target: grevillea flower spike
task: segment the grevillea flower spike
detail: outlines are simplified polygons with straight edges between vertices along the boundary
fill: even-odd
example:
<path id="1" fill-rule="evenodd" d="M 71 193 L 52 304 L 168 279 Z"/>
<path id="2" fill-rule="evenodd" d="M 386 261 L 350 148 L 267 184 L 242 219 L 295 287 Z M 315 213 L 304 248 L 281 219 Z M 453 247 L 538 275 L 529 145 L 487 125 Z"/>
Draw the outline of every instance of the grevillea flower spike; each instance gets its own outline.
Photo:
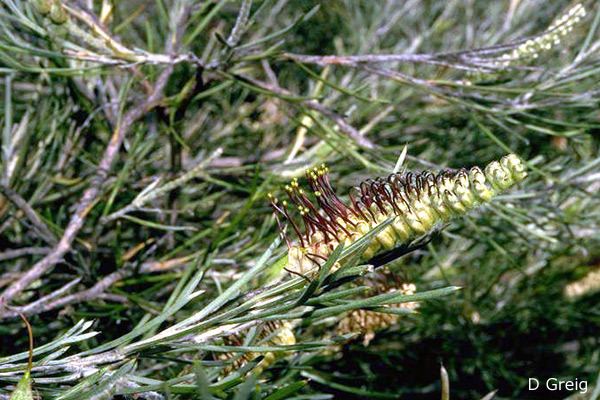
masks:
<path id="1" fill-rule="evenodd" d="M 478 167 L 456 170 L 443 170 L 437 173 L 427 171 L 419 173 L 396 173 L 384 178 L 368 179 L 355 188 L 349 195 L 349 204 L 338 197 L 330 184 L 328 169 L 325 165 L 306 171 L 306 177 L 312 196 L 301 186 L 296 178 L 284 187 L 289 200 L 280 201 L 270 193 L 269 196 L 273 209 L 291 225 L 299 239 L 298 243 L 287 242 L 289 249 L 287 271 L 311 276 L 341 242 L 348 246 L 388 219 L 393 218 L 392 222 L 377 234 L 369 244 L 362 256 L 363 261 L 367 261 L 381 252 L 393 249 L 431 231 L 434 226 L 464 214 L 526 178 L 525 165 L 517 155 L 510 154 L 497 161 L 492 162 L 482 170 Z M 303 226 L 297 223 L 290 213 L 292 206 L 298 210 Z"/>

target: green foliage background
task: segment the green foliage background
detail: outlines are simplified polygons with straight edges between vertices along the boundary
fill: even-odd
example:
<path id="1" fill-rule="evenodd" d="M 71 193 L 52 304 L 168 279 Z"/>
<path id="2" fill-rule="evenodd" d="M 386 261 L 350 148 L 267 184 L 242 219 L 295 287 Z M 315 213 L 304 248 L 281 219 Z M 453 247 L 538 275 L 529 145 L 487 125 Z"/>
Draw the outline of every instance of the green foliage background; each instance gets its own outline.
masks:
<path id="1" fill-rule="evenodd" d="M 47 310 L 25 312 L 33 327 L 36 346 L 49 345 L 34 357 L 34 388 L 43 398 L 192 398 L 440 398 L 439 363 L 447 368 L 452 398 L 478 399 L 497 389 L 496 399 L 565 398 L 574 393 L 527 392 L 528 377 L 588 380 L 590 390 L 581 398 L 596 399 L 600 392 L 600 293 L 596 290 L 574 298 L 565 295 L 566 286 L 600 269 L 599 36 L 600 10 L 596 1 L 584 2 L 588 15 L 556 46 L 533 59 L 521 59 L 508 69 L 493 63 L 496 57 L 519 46 L 519 40 L 540 34 L 573 3 L 566 1 L 518 0 L 508 1 L 201 1 L 169 0 L 115 2 L 104 26 L 108 35 L 140 57 L 133 62 L 74 15 L 80 9 L 98 17 L 110 1 L 62 1 L 70 20 L 60 26 L 37 11 L 36 2 L 3 0 L 0 6 L 0 71 L 2 78 L 2 194 L 0 198 L 0 290 L 4 290 L 54 248 L 67 229 L 85 190 L 100 182 L 99 191 L 64 257 L 9 302 L 19 308 L 70 285 L 54 299 L 84 293 Z M 270 246 L 279 234 L 265 195 L 310 167 L 328 162 L 339 195 L 366 178 L 390 174 L 405 145 L 408 151 L 404 166 L 412 170 L 483 165 L 511 151 L 528 161 L 529 178 L 519 187 L 475 213 L 451 223 L 427 245 L 393 262 L 389 267 L 426 293 L 418 313 L 403 317 L 398 325 L 379 333 L 370 346 L 332 336 L 334 321 L 343 314 L 327 313 L 327 307 L 358 301 L 351 296 L 323 302 L 315 297 L 351 287 L 319 288 L 304 305 L 292 306 L 305 289 L 302 279 L 272 283 L 265 278 L 278 272 L 275 261 L 285 253 L 285 245 Z M 225 377 L 211 353 L 229 350 L 211 329 L 260 320 L 247 310 L 264 310 L 251 299 L 261 292 L 271 302 L 264 317 L 294 317 L 298 346 L 256 378 L 233 373 Z M 0 398 L 7 397 L 25 369 L 27 338 L 19 317 L 10 309 L 0 309 Z M 174 64 L 161 100 L 143 110 L 127 130 L 104 180 L 98 182 L 98 166 L 123 116 L 147 99 L 169 62 L 157 55 L 184 57 Z M 419 61 L 321 65 L 305 62 L 292 54 L 318 55 L 413 54 L 424 55 Z M 144 191 L 155 194 L 143 206 L 112 216 L 132 203 Z M 180 46 L 169 54 L 164 46 L 178 29 Z M 302 306 L 324 311 L 322 318 L 304 314 Z M 14 191 L 30 208 L 17 204 L 6 191 Z M 459 285 L 461 291 L 427 292 Z M 337 117 L 343 118 L 351 129 L 340 127 Z M 28 209 L 40 218 L 36 224 L 27 213 Z M 110 284 L 98 287 L 109 276 Z"/>

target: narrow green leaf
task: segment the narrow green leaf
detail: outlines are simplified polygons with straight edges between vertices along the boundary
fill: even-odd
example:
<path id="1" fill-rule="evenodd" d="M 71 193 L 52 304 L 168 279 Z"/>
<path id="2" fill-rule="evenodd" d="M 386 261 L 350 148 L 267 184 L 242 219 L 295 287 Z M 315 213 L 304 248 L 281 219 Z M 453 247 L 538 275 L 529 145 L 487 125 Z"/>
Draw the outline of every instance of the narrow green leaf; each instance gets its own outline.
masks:
<path id="1" fill-rule="evenodd" d="M 198 398 L 202 400 L 212 400 L 213 398 L 212 394 L 211 394 L 209 389 L 210 383 L 202 366 L 200 362 L 194 362 L 194 372 L 196 383 Z"/>
<path id="2" fill-rule="evenodd" d="M 245 382 L 241 385 L 236 394 L 233 400 L 245 400 L 250 399 L 254 390 L 256 383 L 256 377 L 254 374 L 250 374 L 247 378 Z"/>
<path id="3" fill-rule="evenodd" d="M 277 400 L 288 399 L 290 395 L 295 393 L 307 385 L 307 381 L 300 381 L 293 383 L 275 391 L 271 395 L 267 396 L 264 400 Z"/>

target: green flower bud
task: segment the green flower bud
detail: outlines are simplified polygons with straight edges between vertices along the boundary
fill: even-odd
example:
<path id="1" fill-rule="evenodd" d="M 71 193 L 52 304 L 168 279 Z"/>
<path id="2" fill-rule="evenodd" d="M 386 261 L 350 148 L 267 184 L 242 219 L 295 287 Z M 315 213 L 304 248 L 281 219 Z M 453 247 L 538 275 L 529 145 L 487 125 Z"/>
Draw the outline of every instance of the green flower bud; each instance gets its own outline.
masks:
<path id="1" fill-rule="evenodd" d="M 49 17 L 52 22 L 58 25 L 64 24 L 68 19 L 68 15 L 66 11 L 59 0 L 54 0 L 54 1 L 50 9 Z"/>
<path id="2" fill-rule="evenodd" d="M 46 15 L 51 12 L 52 0 L 32 0 L 32 2 L 35 8 L 39 13 L 43 15 Z"/>

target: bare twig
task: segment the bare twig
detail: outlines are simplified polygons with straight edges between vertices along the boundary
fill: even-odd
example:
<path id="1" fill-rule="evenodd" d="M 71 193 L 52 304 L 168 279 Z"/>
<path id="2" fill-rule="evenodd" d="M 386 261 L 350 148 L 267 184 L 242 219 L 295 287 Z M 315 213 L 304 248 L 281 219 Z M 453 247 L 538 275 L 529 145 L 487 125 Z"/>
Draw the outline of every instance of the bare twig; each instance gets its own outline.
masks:
<path id="1" fill-rule="evenodd" d="M 440 62 L 435 59 L 436 56 L 431 54 L 371 54 L 344 56 L 337 55 L 319 56 L 288 53 L 284 53 L 282 57 L 299 62 L 311 64 L 326 65 L 339 65 L 356 66 L 362 63 L 379 63 L 402 62 L 407 62 L 430 63 L 435 61 Z"/>
<path id="2" fill-rule="evenodd" d="M 35 314 L 39 312 L 44 309 L 45 305 L 49 303 L 55 299 L 60 297 L 67 292 L 81 281 L 81 278 L 78 278 L 71 281 L 65 285 L 60 288 L 41 298 L 27 305 L 18 307 L 11 307 L 10 310 L 19 313 L 23 313 L 29 315 Z M 14 314 L 11 316 L 15 316 Z"/>
<path id="3" fill-rule="evenodd" d="M 187 256 L 179 257 L 163 261 L 149 261 L 142 264 L 140 268 L 140 272 L 145 273 L 160 272 L 176 268 L 186 264 L 192 261 L 197 255 L 192 254 Z"/>
<path id="4" fill-rule="evenodd" d="M 48 247 L 26 247 L 24 248 L 14 249 L 10 249 L 0 253 L 0 261 L 3 261 L 29 255 L 44 255 L 50 252 L 51 249 Z"/>
<path id="5" fill-rule="evenodd" d="M 353 67 L 358 67 L 361 65 L 387 63 L 408 63 L 438 65 L 440 66 L 469 71 L 492 71 L 494 68 L 494 64 L 483 58 L 467 57 L 461 54 L 370 54 L 346 56 L 333 55 L 327 56 L 319 56 L 284 53 L 283 58 L 307 64 L 315 64 L 323 66 L 330 65 L 337 65 Z M 494 53 L 499 52 L 495 48 Z"/>
<path id="6" fill-rule="evenodd" d="M 239 13 L 234 26 L 232 29 L 230 34 L 227 39 L 227 44 L 231 47 L 235 47 L 239 43 L 240 39 L 246 28 L 252 5 L 252 0 L 244 0 L 241 5 Z"/>
<path id="7" fill-rule="evenodd" d="M 128 275 L 132 272 L 130 268 L 123 268 L 104 277 L 90 288 L 64 297 L 59 297 L 81 281 L 79 278 L 68 283 L 63 287 L 47 296 L 45 296 L 34 302 L 25 306 L 19 307 L 11 307 L 10 310 L 3 315 L 4 318 L 16 317 L 20 314 L 29 315 L 34 315 L 60 308 L 70 304 L 79 303 L 95 299 L 101 297 L 107 289 L 115 283 Z"/>

